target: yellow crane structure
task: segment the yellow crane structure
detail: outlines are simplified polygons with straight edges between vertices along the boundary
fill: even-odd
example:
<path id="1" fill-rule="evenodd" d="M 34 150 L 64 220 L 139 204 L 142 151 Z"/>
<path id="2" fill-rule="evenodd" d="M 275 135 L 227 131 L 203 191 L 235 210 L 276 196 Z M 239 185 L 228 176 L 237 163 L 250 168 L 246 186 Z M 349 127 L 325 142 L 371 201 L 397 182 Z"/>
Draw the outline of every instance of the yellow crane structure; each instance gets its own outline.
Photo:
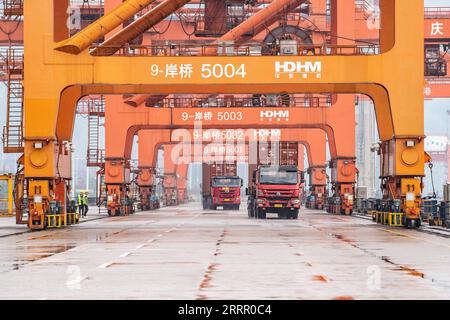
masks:
<path id="1" fill-rule="evenodd" d="M 5 209 L 0 208 L 0 215 L 4 214 L 11 215 L 14 213 L 13 194 L 13 186 L 14 176 L 11 174 L 3 174 L 5 175 L 0 175 L 0 182 L 3 186 L 0 186 L 0 191 L 3 191 L 0 195 L 0 203 L 2 203 L 6 204 Z M 4 199 L 2 195 L 7 195 Z"/>
<path id="2" fill-rule="evenodd" d="M 154 94 L 159 95 L 176 94 L 259 93 L 263 94 L 296 93 L 331 93 L 366 94 L 374 101 L 381 145 L 382 179 L 383 191 L 386 198 L 399 200 L 408 226 L 417 226 L 420 222 L 420 209 L 425 157 L 424 146 L 424 67 L 423 1 L 393 0 L 380 0 L 381 20 L 379 55 L 366 55 L 358 46 L 350 50 L 348 46 L 333 46 L 331 53 L 320 51 L 314 55 L 280 56 L 170 56 L 134 55 L 93 56 L 90 47 L 99 39 L 138 12 L 151 1 L 128 0 L 113 11 L 70 38 L 66 25 L 68 0 L 24 1 L 24 41 L 25 45 L 24 62 L 24 99 L 25 121 L 23 166 L 25 182 L 28 197 L 29 227 L 33 229 L 43 228 L 46 214 L 53 209 L 52 204 L 59 202 L 64 211 L 71 177 L 71 143 L 77 102 L 84 96 L 96 94 L 114 95 L 131 94 Z M 250 126 L 261 127 L 261 114 L 268 109 L 255 107 L 250 109 L 242 108 L 241 121 Z M 182 108 L 169 111 L 158 111 L 161 116 L 170 118 L 174 126 L 185 127 Z M 295 115 L 301 112 L 291 107 L 290 127 L 304 127 L 304 120 Z M 167 72 L 172 65 L 192 70 L 184 77 Z M 220 121 L 220 108 L 215 108 L 211 125 L 226 127 L 226 123 Z M 152 110 L 142 113 L 151 123 Z M 324 119 L 310 119 L 313 124 Z"/>

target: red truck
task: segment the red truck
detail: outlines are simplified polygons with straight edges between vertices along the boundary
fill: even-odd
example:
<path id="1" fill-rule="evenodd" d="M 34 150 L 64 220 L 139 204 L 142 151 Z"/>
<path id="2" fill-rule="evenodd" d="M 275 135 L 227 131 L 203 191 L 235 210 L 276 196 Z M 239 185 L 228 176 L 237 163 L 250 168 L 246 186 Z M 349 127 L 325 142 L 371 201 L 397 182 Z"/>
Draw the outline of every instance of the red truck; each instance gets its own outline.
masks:
<path id="1" fill-rule="evenodd" d="M 243 182 L 241 178 L 237 176 L 237 162 L 233 163 L 226 163 L 222 164 L 218 163 L 208 164 L 203 164 L 202 202 L 204 211 L 210 209 L 215 210 L 219 207 L 221 207 L 225 210 L 239 210 L 241 202 L 241 189 Z"/>
<path id="2" fill-rule="evenodd" d="M 268 165 L 260 167 L 254 172 L 253 181 L 253 186 L 248 193 L 249 197 L 248 202 L 248 214 L 250 218 L 266 219 L 267 213 L 277 213 L 279 218 L 294 219 L 298 219 L 299 211 L 301 207 L 301 190 L 303 182 L 303 173 L 299 171 L 297 166 L 275 166 Z"/>
<path id="3" fill-rule="evenodd" d="M 285 143 L 279 143 L 279 148 L 278 153 L 269 151 L 266 155 L 261 156 L 260 151 L 265 149 L 258 146 L 258 166 L 249 167 L 253 177 L 250 185 L 247 190 L 248 200 L 248 216 L 251 218 L 266 219 L 268 213 L 277 213 L 279 218 L 294 219 L 298 219 L 299 211 L 301 207 L 304 184 L 304 173 L 298 168 L 298 143 Z M 278 164 L 272 164 L 275 157 L 278 157 Z"/>

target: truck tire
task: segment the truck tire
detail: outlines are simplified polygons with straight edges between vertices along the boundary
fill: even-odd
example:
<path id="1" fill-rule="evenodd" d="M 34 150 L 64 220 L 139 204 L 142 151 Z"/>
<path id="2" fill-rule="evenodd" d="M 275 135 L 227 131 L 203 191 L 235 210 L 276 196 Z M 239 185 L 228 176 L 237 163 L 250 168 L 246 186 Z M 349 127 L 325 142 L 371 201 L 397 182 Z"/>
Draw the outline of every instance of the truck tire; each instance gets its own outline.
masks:
<path id="1" fill-rule="evenodd" d="M 212 208 L 212 199 L 209 197 L 207 197 L 206 200 L 206 210 L 211 210 Z"/>
<path id="2" fill-rule="evenodd" d="M 299 215 L 299 210 L 294 210 L 291 215 L 291 218 L 295 220 L 297 220 Z"/>
<path id="3" fill-rule="evenodd" d="M 258 209 L 256 209 L 256 215 L 257 219 L 260 219 L 265 220 L 266 218 L 266 212 L 262 210 Z"/>
<path id="4" fill-rule="evenodd" d="M 250 204 L 248 204 L 247 207 L 248 217 L 250 218 L 254 218 L 255 216 L 253 206 Z"/>

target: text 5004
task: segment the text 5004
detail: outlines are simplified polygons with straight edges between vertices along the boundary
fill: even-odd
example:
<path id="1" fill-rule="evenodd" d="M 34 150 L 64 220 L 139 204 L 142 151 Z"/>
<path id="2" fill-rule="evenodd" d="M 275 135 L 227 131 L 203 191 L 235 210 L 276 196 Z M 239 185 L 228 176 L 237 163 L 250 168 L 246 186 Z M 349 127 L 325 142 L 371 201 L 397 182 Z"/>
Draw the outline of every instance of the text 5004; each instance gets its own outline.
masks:
<path id="1" fill-rule="evenodd" d="M 245 65 L 243 64 L 236 66 L 233 64 L 203 64 L 202 67 L 201 74 L 202 78 L 207 79 L 214 78 L 219 79 L 224 78 L 231 78 L 229 79 L 241 77 L 243 80 L 247 74 L 245 69 Z"/>

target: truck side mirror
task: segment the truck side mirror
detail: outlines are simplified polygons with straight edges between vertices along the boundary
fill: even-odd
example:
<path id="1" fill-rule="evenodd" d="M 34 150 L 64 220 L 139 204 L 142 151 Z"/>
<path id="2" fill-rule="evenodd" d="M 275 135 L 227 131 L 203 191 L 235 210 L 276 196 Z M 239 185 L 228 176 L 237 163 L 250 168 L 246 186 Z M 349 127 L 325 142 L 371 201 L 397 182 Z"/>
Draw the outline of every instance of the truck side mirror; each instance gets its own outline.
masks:
<path id="1" fill-rule="evenodd" d="M 240 179 L 241 183 L 240 185 L 242 188 L 243 184 L 243 179 Z"/>
<path id="2" fill-rule="evenodd" d="M 246 195 L 247 196 L 249 196 L 249 188 L 247 188 L 245 189 Z"/>

